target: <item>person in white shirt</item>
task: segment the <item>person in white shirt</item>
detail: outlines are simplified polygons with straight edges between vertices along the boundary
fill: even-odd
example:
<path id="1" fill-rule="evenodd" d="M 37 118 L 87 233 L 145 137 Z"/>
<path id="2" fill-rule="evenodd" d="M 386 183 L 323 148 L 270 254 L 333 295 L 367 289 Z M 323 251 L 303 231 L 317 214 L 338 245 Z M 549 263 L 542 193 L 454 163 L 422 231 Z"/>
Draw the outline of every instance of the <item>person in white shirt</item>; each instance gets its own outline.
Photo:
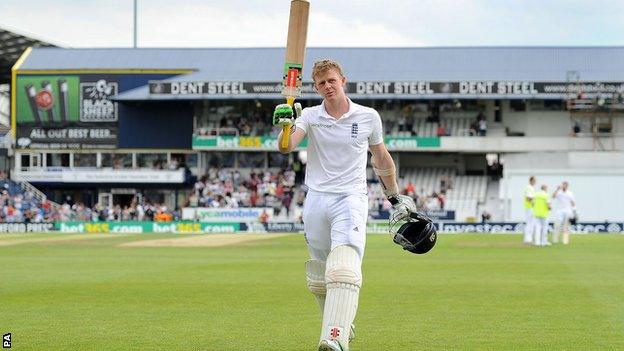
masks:
<path id="1" fill-rule="evenodd" d="M 312 75 L 315 89 L 324 101 L 319 105 L 303 109 L 300 116 L 294 121 L 291 105 L 283 104 L 276 107 L 273 124 L 281 127 L 294 124 L 289 136 L 282 133 L 278 136 L 278 146 L 280 153 L 292 152 L 307 135 L 308 140 L 305 182 L 308 188 L 303 214 L 305 238 L 311 259 L 306 262 L 307 286 L 316 298 L 321 310 L 323 322 L 318 350 L 349 350 L 349 340 L 353 337 L 353 322 L 357 309 L 362 278 L 361 267 L 365 244 L 368 213 L 367 179 L 366 174 L 368 151 L 372 152 L 373 169 L 380 179 L 385 195 L 398 211 L 406 211 L 413 204 L 412 200 L 398 193 L 395 164 L 383 141 L 382 121 L 376 110 L 352 102 L 345 94 L 346 78 L 340 65 L 333 60 L 321 60 L 314 64 Z M 282 148 L 282 138 L 288 138 L 288 148 Z"/>
<path id="2" fill-rule="evenodd" d="M 573 194 L 569 189 L 569 183 L 565 180 L 556 189 L 552 196 L 555 201 L 555 205 L 557 218 L 555 225 L 555 230 L 553 234 L 553 242 L 558 244 L 560 235 L 561 235 L 563 244 L 569 244 L 569 230 L 570 220 L 574 215 L 576 203 Z"/>

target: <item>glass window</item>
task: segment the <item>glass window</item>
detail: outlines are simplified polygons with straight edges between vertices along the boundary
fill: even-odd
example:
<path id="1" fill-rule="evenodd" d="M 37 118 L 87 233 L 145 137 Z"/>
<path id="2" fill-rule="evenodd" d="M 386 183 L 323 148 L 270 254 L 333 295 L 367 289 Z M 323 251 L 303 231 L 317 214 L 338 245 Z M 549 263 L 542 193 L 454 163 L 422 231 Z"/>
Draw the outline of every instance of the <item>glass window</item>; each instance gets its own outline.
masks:
<path id="1" fill-rule="evenodd" d="M 514 100 L 510 100 L 510 109 L 514 111 L 525 111 L 526 109 L 526 101 L 524 100 L 516 99 L 512 99 Z"/>
<path id="2" fill-rule="evenodd" d="M 266 153 L 250 152 L 243 152 L 239 154 L 239 167 L 244 168 L 261 168 L 265 167 L 265 163 Z"/>
<path id="3" fill-rule="evenodd" d="M 564 100 L 544 100 L 544 108 L 545 110 L 554 111 L 561 111 L 566 109 L 566 104 Z"/>
<path id="4" fill-rule="evenodd" d="M 22 154 L 21 157 L 21 166 L 24 167 L 30 167 L 30 155 L 28 154 Z"/>
<path id="5" fill-rule="evenodd" d="M 222 101 L 211 100 L 202 102 L 195 103 L 195 133 L 199 135 L 263 135 L 268 133 L 272 130 L 271 119 L 274 105 L 281 102 L 266 102 L 259 100 L 246 100 L 234 101 L 232 100 Z"/>
<path id="6" fill-rule="evenodd" d="M 172 153 L 171 156 L 170 169 L 176 169 L 182 167 L 187 167 L 192 168 L 197 167 L 198 163 L 198 153 L 188 154 L 182 154 Z"/>
<path id="7" fill-rule="evenodd" d="M 97 165 L 97 155 L 95 154 L 89 154 L 78 153 L 74 154 L 74 167 L 96 167 Z"/>
<path id="8" fill-rule="evenodd" d="M 102 154 L 102 167 L 106 167 L 118 169 L 125 168 L 132 168 L 132 154 Z"/>
<path id="9" fill-rule="evenodd" d="M 208 167 L 223 168 L 231 168 L 235 166 L 236 154 L 232 152 L 214 152 L 209 154 L 208 163 Z"/>
<path id="10" fill-rule="evenodd" d="M 167 168 L 167 154 L 137 154 L 137 163 L 138 167 L 142 168 L 146 168 L 163 169 Z"/>
<path id="11" fill-rule="evenodd" d="M 198 154 L 194 153 L 192 154 L 186 154 L 185 157 L 185 162 L 187 167 L 192 168 L 197 167 L 198 165 Z"/>
<path id="12" fill-rule="evenodd" d="M 273 152 L 268 154 L 269 156 L 269 161 L 268 159 L 269 165 L 267 166 L 272 167 L 283 168 L 288 167 L 289 163 L 289 154 L 282 154 L 277 152 Z"/>
<path id="13" fill-rule="evenodd" d="M 69 167 L 69 154 L 67 153 L 49 153 L 47 154 L 46 155 L 46 163 L 47 167 Z"/>

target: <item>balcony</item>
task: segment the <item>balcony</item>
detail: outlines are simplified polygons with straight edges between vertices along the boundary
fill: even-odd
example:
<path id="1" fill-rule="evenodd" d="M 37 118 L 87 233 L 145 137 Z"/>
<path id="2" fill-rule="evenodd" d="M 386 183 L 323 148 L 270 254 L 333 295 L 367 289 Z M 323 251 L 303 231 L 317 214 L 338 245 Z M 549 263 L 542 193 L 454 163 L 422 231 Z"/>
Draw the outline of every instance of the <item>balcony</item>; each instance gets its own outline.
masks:
<path id="1" fill-rule="evenodd" d="M 89 183 L 138 184 L 182 184 L 185 180 L 185 176 L 184 169 L 171 170 L 153 169 L 129 169 L 95 168 L 39 167 L 22 167 L 17 169 L 13 172 L 12 179 L 16 181 L 25 181 L 33 183 L 43 182 L 48 183 Z"/>

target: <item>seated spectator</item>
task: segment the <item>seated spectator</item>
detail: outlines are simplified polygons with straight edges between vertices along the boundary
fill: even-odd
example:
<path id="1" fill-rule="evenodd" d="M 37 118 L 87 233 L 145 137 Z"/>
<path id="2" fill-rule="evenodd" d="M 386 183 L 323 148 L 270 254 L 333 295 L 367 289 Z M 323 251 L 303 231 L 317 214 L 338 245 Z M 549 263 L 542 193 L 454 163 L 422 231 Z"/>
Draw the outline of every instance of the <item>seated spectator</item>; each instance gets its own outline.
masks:
<path id="1" fill-rule="evenodd" d="M 407 131 L 406 130 L 406 119 L 404 115 L 402 115 L 398 117 L 397 121 L 398 127 L 398 131 L 401 132 Z"/>
<path id="2" fill-rule="evenodd" d="M 581 131 L 581 128 L 578 122 L 575 122 L 572 130 L 573 136 L 577 136 Z"/>
<path id="3" fill-rule="evenodd" d="M 437 136 L 440 137 L 445 136 L 449 136 L 450 134 L 447 129 L 446 124 L 442 123 L 438 125 L 437 132 Z"/>
<path id="4" fill-rule="evenodd" d="M 476 136 L 478 132 L 477 133 L 478 127 L 478 121 L 474 120 L 476 121 L 471 122 L 469 129 L 469 135 L 472 136 Z"/>
<path id="5" fill-rule="evenodd" d="M 438 198 L 439 206 L 440 210 L 444 210 L 445 206 L 446 191 L 440 191 L 442 192 L 438 193 L 437 200 Z"/>
<path id="6" fill-rule="evenodd" d="M 159 222 L 169 222 L 173 221 L 173 216 L 172 214 L 167 212 L 167 208 L 163 205 L 157 212 L 155 216 L 154 217 L 154 221 Z"/>
<path id="7" fill-rule="evenodd" d="M 267 210 L 263 210 L 258 219 L 260 223 L 267 223 L 269 219 L 269 214 L 265 211 Z"/>
<path id="8" fill-rule="evenodd" d="M 406 187 L 405 191 L 406 195 L 407 195 L 413 198 L 416 194 L 416 189 L 414 184 L 410 181 L 409 181 Z"/>

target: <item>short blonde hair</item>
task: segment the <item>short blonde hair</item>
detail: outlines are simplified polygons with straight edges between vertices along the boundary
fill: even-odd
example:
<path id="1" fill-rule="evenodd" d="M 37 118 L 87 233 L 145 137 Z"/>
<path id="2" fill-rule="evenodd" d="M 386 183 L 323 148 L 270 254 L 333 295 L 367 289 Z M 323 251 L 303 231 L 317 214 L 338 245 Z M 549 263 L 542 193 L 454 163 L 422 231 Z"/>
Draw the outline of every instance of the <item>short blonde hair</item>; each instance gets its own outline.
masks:
<path id="1" fill-rule="evenodd" d="M 344 76 L 341 65 L 337 62 L 333 60 L 329 59 L 324 59 L 315 62 L 313 66 L 312 73 L 312 79 L 314 82 L 316 76 L 331 69 L 335 69 L 341 77 L 345 77 Z"/>

